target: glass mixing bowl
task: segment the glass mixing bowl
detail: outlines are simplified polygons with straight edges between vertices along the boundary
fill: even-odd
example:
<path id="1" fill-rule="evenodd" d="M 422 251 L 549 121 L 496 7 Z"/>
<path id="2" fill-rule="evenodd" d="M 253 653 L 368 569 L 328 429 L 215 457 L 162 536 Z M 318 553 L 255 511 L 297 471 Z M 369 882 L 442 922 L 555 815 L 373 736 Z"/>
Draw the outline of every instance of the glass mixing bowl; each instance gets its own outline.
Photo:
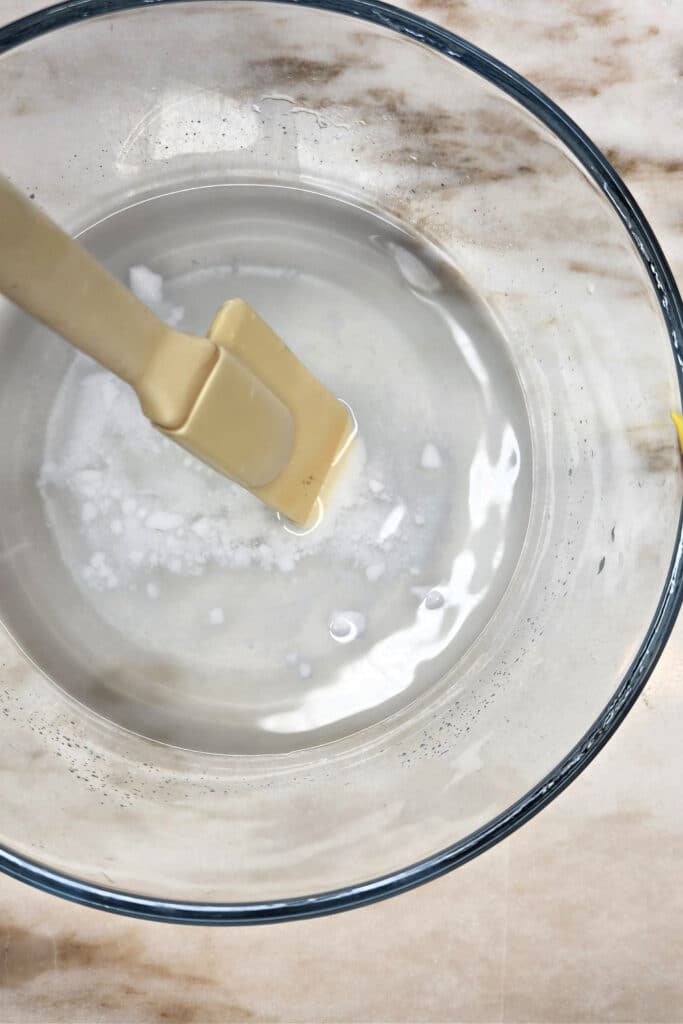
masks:
<path id="1" fill-rule="evenodd" d="M 16 334 L 16 310 L 0 306 L 0 620 L 0 677 L 2 746 L 0 864 L 9 875 L 98 908 L 156 919 L 210 923 L 258 922 L 315 915 L 369 903 L 438 876 L 487 849 L 541 809 L 587 765 L 631 708 L 662 651 L 681 601 L 681 459 L 669 413 L 680 405 L 682 316 L 680 297 L 650 227 L 610 164 L 565 114 L 528 82 L 467 42 L 413 15 L 367 0 L 278 3 L 250 0 L 69 0 L 0 30 L 0 126 L 2 170 L 74 233 L 147 196 L 173 195 L 182 187 L 274 182 L 335 195 L 383 213 L 438 246 L 500 331 L 523 398 L 530 489 L 522 543 L 503 591 L 452 662 L 441 666 L 438 681 L 366 727 L 303 749 L 237 753 L 164 741 L 163 732 L 125 728 L 134 692 L 71 654 L 98 629 L 78 608 L 55 552 L 37 488 L 49 408 L 73 355 L 64 344 Z M 443 408 L 458 412 L 459 380 L 444 378 Z M 476 500 L 476 478 L 454 491 Z"/>

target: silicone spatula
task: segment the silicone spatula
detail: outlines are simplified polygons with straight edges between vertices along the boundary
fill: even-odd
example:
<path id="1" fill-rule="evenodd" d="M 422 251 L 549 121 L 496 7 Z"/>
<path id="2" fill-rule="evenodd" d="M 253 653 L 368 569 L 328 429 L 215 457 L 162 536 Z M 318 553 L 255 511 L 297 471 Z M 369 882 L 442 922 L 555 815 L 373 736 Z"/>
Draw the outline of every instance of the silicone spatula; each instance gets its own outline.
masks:
<path id="1" fill-rule="evenodd" d="M 0 175 L 0 293 L 127 382 L 136 390 L 143 412 L 157 428 L 199 458 L 245 487 L 274 509 L 302 526 L 308 522 L 329 472 L 350 432 L 349 411 L 304 365 L 246 302 L 232 298 L 218 312 L 206 338 L 185 334 L 166 325 L 36 206 Z"/>

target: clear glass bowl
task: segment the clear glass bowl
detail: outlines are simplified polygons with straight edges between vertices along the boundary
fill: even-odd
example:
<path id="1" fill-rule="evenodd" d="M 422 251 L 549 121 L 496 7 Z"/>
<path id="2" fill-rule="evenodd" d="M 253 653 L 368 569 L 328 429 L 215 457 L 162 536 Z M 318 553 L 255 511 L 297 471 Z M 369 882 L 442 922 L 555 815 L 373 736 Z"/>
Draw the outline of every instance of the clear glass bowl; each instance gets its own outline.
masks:
<path id="1" fill-rule="evenodd" d="M 0 29 L 0 124 L 3 170 L 74 232 L 145 196 L 170 194 L 182 186 L 282 182 L 340 196 L 381 211 L 439 246 L 483 303 L 503 335 L 524 399 L 531 481 L 524 544 L 496 606 L 441 677 L 387 717 L 321 745 L 264 754 L 204 753 L 127 731 L 122 707 L 92 708 L 91 693 L 109 683 L 81 665 L 82 681 L 68 686 L 59 673 L 72 643 L 64 627 L 65 584 L 55 568 L 37 487 L 48 408 L 71 357 L 64 345 L 13 344 L 12 309 L 0 307 L 0 439 L 1 507 L 0 676 L 2 747 L 0 865 L 7 873 L 56 894 L 111 911 L 174 921 L 234 924 L 310 916 L 366 904 L 433 878 L 484 851 L 538 811 L 587 765 L 632 706 L 662 651 L 681 601 L 681 459 L 669 413 L 680 405 L 682 314 L 680 297 L 649 225 L 608 162 L 567 116 L 528 82 L 475 47 L 414 15 L 364 0 L 301 2 L 72 0 Z M 455 410 L 458 379 L 443 381 Z"/>

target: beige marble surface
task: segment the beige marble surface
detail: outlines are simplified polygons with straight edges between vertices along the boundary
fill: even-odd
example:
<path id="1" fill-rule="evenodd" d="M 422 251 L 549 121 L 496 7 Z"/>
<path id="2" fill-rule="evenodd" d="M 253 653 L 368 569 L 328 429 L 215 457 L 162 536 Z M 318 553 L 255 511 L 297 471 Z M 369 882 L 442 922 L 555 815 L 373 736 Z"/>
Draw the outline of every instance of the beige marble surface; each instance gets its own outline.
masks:
<path id="1" fill-rule="evenodd" d="M 671 1022 L 683 1020 L 683 978 L 677 953 L 683 940 L 683 897 L 679 870 L 683 857 L 683 796 L 680 736 L 683 728 L 683 630 L 680 626 L 637 708 L 588 771 L 540 816 L 499 847 L 449 877 L 393 901 L 337 917 L 307 923 L 238 930 L 189 929 L 128 921 L 68 904 L 0 878 L 0 1018 L 3 1022 L 102 1021 L 411 1021 L 578 1021 Z M 611 156 L 649 217 L 680 280 L 683 276 L 683 4 L 680 0 L 629 0 L 618 6 L 610 0 L 519 0 L 412 0 L 412 7 L 468 37 L 523 72 L 558 100 Z M 38 6 L 34 0 L 0 0 L 0 20 L 9 20 Z"/>

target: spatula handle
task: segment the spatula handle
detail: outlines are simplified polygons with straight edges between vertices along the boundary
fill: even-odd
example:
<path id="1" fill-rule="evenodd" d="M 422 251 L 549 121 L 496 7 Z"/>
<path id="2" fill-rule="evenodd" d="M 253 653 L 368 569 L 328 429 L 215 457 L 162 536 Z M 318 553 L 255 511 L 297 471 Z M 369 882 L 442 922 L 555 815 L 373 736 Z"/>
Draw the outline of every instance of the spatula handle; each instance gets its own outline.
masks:
<path id="1" fill-rule="evenodd" d="M 144 411 L 153 421 L 167 427 L 175 427 L 193 401 L 218 353 L 211 342 L 172 331 L 98 262 L 0 174 L 0 291 L 17 305 L 136 388 Z"/>

